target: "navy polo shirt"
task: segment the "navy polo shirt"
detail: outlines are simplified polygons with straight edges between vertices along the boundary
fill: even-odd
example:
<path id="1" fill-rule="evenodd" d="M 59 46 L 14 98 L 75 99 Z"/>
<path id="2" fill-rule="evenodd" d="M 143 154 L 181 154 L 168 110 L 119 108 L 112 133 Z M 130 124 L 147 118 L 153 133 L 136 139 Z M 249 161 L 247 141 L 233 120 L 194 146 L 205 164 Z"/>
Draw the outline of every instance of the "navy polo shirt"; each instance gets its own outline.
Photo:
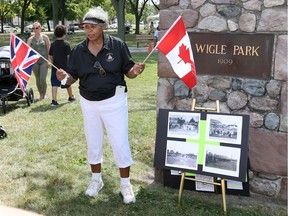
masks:
<path id="1" fill-rule="evenodd" d="M 81 96 L 88 100 L 95 101 L 103 100 L 111 97 L 115 95 L 115 89 L 117 85 L 125 86 L 127 92 L 127 88 L 124 76 L 134 65 L 130 52 L 126 44 L 120 39 L 104 33 L 104 45 L 96 57 L 88 49 L 89 40 L 87 39 L 80 43 L 72 49 L 69 59 L 67 72 L 75 79 L 79 79 L 79 88 Z M 103 69 L 105 73 L 103 76 Z"/>

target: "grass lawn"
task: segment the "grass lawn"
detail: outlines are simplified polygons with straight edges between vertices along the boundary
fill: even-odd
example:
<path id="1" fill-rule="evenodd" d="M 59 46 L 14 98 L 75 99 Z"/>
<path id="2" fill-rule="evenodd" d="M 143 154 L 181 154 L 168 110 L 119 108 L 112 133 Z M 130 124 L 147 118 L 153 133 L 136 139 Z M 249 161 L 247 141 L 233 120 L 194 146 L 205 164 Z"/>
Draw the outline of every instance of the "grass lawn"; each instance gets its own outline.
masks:
<path id="1" fill-rule="evenodd" d="M 123 204 L 119 193 L 119 176 L 118 169 L 114 164 L 112 152 L 106 138 L 104 152 L 103 175 L 104 187 L 97 197 L 92 199 L 85 196 L 84 192 L 90 180 L 90 168 L 86 160 L 87 151 L 83 128 L 83 121 L 79 103 L 78 83 L 73 85 L 73 91 L 77 99 L 74 103 L 67 103 L 68 96 L 65 90 L 59 89 L 58 96 L 59 107 L 51 107 L 51 89 L 49 77 L 47 80 L 49 85 L 48 92 L 49 99 L 38 101 L 28 107 L 25 99 L 9 103 L 6 114 L 2 113 L 0 108 L 0 124 L 8 131 L 8 137 L 0 141 L 0 204 L 25 209 L 45 215 L 65 215 L 69 216 L 96 215 L 110 216 L 115 215 L 153 215 L 204 215 L 222 215 L 221 195 L 184 191 L 182 206 L 177 206 L 178 190 L 170 188 L 154 183 L 154 170 L 153 165 L 156 127 L 157 66 L 157 54 L 153 53 L 146 63 L 147 64 L 145 72 L 135 79 L 127 79 L 128 91 L 129 119 L 129 131 L 130 143 L 135 164 L 131 168 L 131 180 L 137 195 L 137 203 L 129 205 Z M 265 203 L 253 204 L 252 198 L 248 198 L 233 196 L 227 196 L 227 215 L 286 215 L 286 208 L 277 205 L 274 207 Z M 83 39 L 84 35 L 77 34 L 66 37 L 72 45 Z M 34 90 L 35 98 L 39 97 L 35 83 L 35 79 L 32 74 L 27 87 Z M 148 53 L 133 53 L 132 55 L 135 61 L 143 61 Z M 246 201 L 247 205 L 242 205 L 242 200 Z"/>

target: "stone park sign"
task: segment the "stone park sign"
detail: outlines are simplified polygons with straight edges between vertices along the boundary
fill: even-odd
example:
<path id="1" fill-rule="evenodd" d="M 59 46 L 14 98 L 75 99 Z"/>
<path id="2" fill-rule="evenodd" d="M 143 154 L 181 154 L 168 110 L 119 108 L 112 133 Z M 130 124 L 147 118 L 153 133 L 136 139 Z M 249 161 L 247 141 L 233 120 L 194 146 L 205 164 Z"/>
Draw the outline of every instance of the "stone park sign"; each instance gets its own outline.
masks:
<path id="1" fill-rule="evenodd" d="M 189 35 L 192 47 L 197 74 L 202 75 L 220 75 L 225 76 L 249 78 L 266 79 L 270 79 L 274 39 L 274 35 L 270 34 L 239 34 L 205 33 L 195 33 L 189 32 Z"/>

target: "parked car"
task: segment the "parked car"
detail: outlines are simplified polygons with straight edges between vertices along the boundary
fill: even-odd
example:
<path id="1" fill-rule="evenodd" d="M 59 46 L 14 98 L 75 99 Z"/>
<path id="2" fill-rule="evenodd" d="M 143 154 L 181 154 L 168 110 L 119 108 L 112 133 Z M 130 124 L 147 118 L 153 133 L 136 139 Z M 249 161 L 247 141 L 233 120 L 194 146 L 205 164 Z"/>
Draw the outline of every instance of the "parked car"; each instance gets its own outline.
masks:
<path id="1" fill-rule="evenodd" d="M 24 27 L 24 32 L 32 32 L 32 28 L 33 24 L 30 24 Z M 42 30 L 43 32 L 47 30 L 46 29 L 43 25 L 42 27 Z"/>
<path id="2" fill-rule="evenodd" d="M 24 32 L 31 32 L 32 30 L 32 24 L 30 24 L 24 27 Z"/>
<path id="3" fill-rule="evenodd" d="M 67 30 L 67 34 L 74 34 L 75 33 L 75 29 L 74 24 L 69 24 Z"/>
<path id="4" fill-rule="evenodd" d="M 118 28 L 118 24 L 116 23 L 111 23 L 113 24 L 109 25 L 109 28 L 113 29 L 117 29 Z"/>
<path id="5" fill-rule="evenodd" d="M 43 25 L 42 28 L 42 32 L 44 32 L 48 30 L 48 27 Z"/>
<path id="6" fill-rule="evenodd" d="M 79 23 L 75 23 L 70 25 L 74 25 L 74 30 L 79 30 L 85 28 Z"/>
<path id="7" fill-rule="evenodd" d="M 131 29 L 132 29 L 132 25 L 130 23 L 126 23 L 125 26 L 125 33 L 128 34 L 129 34 Z"/>
<path id="8" fill-rule="evenodd" d="M 132 27 L 132 25 L 128 23 L 126 23 L 125 26 L 125 33 L 128 34 L 129 34 L 130 31 Z M 116 23 L 111 23 L 113 24 L 109 25 L 109 28 L 112 29 L 117 29 L 118 28 L 118 24 Z"/>
<path id="9" fill-rule="evenodd" d="M 3 26 L 3 29 L 4 33 L 17 33 L 17 29 L 11 26 Z"/>

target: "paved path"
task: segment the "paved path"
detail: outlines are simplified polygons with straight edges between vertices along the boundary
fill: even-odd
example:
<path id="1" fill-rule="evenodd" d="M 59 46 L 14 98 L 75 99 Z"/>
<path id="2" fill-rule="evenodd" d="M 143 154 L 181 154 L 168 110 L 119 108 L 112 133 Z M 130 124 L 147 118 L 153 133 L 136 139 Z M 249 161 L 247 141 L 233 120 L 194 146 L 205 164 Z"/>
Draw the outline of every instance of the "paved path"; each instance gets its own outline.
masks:
<path id="1" fill-rule="evenodd" d="M 133 53 L 148 53 L 148 47 L 137 47 L 139 48 L 135 47 L 129 47 L 130 52 Z"/>
<path id="2" fill-rule="evenodd" d="M 148 55 L 148 47 L 143 47 L 145 46 L 141 47 L 137 47 L 139 48 L 135 47 L 129 47 L 130 52 L 133 53 L 147 53 Z M 158 52 L 158 50 L 156 49 L 152 52 Z"/>

